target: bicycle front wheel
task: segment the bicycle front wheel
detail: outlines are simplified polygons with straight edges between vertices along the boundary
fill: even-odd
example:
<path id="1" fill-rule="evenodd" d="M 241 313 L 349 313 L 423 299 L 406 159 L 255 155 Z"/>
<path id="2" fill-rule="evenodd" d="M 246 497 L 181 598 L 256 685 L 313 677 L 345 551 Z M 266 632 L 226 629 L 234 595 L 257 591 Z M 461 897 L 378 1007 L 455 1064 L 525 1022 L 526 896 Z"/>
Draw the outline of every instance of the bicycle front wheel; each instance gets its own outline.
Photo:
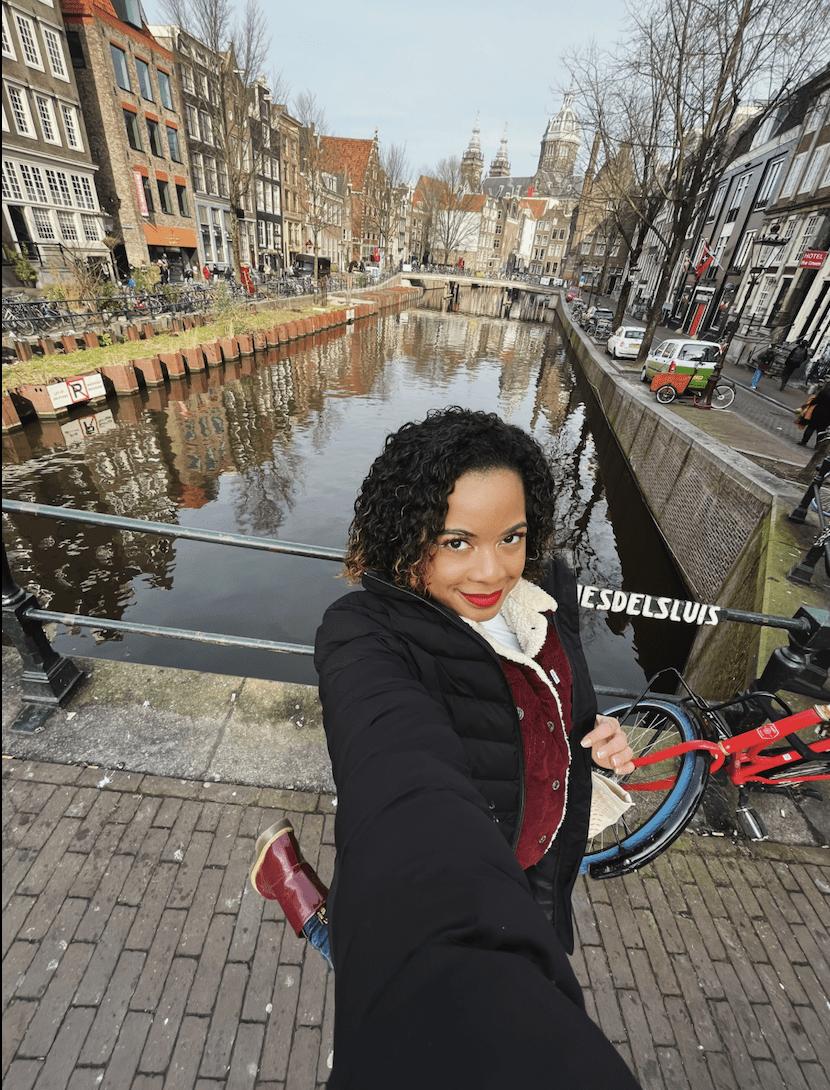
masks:
<path id="1" fill-rule="evenodd" d="M 679 836 L 695 814 L 705 792 L 708 770 L 708 754 L 703 751 L 694 751 L 635 769 L 632 774 L 617 779 L 621 786 L 631 793 L 634 804 L 618 821 L 589 840 L 580 871 L 596 878 L 616 877 L 642 867 L 667 848 Z M 702 738 L 699 721 L 685 707 L 660 700 L 642 700 L 632 711 L 629 705 L 614 706 L 604 713 L 619 718 L 635 756 L 639 757 Z"/>
<path id="2" fill-rule="evenodd" d="M 715 388 L 712 395 L 711 402 L 712 408 L 717 409 L 726 409 L 733 403 L 735 396 L 735 391 L 732 386 L 725 384 L 718 384 Z"/>
<path id="3" fill-rule="evenodd" d="M 670 404 L 675 400 L 677 393 L 675 387 L 669 384 L 658 387 L 656 394 L 656 399 L 661 404 Z"/>

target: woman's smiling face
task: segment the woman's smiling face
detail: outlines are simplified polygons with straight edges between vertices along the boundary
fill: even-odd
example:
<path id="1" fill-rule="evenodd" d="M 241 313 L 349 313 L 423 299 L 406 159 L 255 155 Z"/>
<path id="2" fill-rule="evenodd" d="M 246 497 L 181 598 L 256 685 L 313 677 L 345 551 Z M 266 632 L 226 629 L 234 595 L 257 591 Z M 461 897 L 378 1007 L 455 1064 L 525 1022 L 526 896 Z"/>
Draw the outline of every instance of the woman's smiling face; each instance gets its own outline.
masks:
<path id="1" fill-rule="evenodd" d="M 445 526 L 432 547 L 425 571 L 425 588 L 432 597 L 463 617 L 479 621 L 489 620 L 497 615 L 507 595 L 517 583 L 525 567 L 527 526 L 524 488 L 519 474 L 509 469 L 467 472 L 459 478 L 449 496 Z"/>

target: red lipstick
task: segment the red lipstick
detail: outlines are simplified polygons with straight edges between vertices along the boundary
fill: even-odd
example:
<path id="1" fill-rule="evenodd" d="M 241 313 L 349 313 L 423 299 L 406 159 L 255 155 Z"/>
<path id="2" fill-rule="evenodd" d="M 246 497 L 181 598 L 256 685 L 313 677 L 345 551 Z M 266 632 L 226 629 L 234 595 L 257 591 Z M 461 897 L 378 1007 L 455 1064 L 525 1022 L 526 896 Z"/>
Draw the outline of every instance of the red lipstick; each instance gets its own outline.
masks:
<path id="1" fill-rule="evenodd" d="M 462 593 L 466 600 L 476 607 L 483 608 L 490 608 L 498 602 L 503 591 L 500 591 L 486 595 L 481 595 Z"/>

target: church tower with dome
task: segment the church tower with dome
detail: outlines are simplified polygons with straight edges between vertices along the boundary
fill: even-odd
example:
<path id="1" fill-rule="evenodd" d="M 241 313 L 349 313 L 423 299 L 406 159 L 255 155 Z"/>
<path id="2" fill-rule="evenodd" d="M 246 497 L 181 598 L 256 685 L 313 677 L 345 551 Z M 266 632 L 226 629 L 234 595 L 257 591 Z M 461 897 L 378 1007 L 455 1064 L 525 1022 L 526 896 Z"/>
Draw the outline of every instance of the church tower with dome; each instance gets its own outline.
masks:
<path id="1" fill-rule="evenodd" d="M 468 193 L 479 193 L 484 163 L 480 142 L 480 133 L 479 116 L 478 113 L 470 142 L 462 157 L 460 172 L 463 186 Z"/>
<path id="2" fill-rule="evenodd" d="M 542 139 L 538 166 L 533 181 L 534 196 L 562 196 L 574 188 L 574 169 L 581 138 L 581 129 L 578 118 L 573 108 L 574 93 L 570 89 L 565 96 L 562 108 L 550 121 Z"/>

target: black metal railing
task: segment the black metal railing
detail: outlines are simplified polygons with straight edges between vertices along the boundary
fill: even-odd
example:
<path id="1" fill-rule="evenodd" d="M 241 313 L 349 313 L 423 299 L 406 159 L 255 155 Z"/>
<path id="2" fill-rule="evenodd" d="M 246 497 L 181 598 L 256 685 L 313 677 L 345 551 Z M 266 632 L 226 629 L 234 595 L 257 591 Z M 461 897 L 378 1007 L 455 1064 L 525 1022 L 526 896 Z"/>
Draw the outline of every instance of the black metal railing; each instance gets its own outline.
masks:
<path id="1" fill-rule="evenodd" d="M 41 609 L 36 597 L 16 584 L 9 565 L 4 541 L 2 552 L 2 582 L 3 632 L 14 644 L 24 664 L 21 698 L 26 706 L 11 730 L 21 733 L 31 733 L 41 725 L 50 712 L 70 695 L 82 681 L 83 674 L 73 662 L 54 651 L 43 629 L 43 623 L 54 622 L 66 625 L 131 633 L 286 654 L 312 656 L 314 648 L 309 645 L 257 639 L 226 634 L 129 622 L 109 618 Z M 174 538 L 181 538 L 300 557 L 343 562 L 343 551 L 290 542 L 194 528 L 35 503 L 4 499 L 1 504 L 4 512 L 56 519 Z"/>

